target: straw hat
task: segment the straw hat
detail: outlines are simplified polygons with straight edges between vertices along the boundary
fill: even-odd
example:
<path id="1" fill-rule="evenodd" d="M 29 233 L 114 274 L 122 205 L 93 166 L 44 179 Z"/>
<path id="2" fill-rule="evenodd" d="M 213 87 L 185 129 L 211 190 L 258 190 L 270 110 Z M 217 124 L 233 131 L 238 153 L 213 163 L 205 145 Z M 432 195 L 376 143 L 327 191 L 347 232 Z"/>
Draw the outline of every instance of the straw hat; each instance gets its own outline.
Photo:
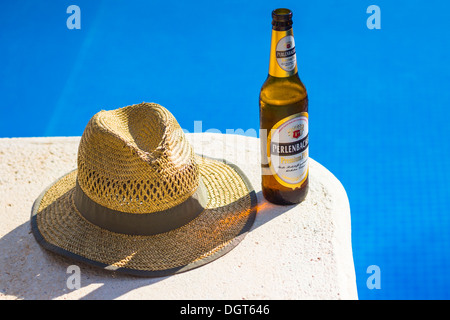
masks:
<path id="1" fill-rule="evenodd" d="M 44 247 L 59 254 L 110 270 L 115 270 L 142 276 L 163 276 L 186 271 L 201 266 L 222 256 L 236 246 L 243 238 L 254 222 L 256 211 L 256 196 L 249 181 L 240 169 L 224 161 L 196 155 L 175 118 L 168 110 L 158 104 L 143 103 L 109 111 L 100 111 L 90 120 L 81 138 L 78 153 L 77 169 L 63 176 L 46 189 L 34 203 L 31 218 L 32 231 L 37 241 Z"/>

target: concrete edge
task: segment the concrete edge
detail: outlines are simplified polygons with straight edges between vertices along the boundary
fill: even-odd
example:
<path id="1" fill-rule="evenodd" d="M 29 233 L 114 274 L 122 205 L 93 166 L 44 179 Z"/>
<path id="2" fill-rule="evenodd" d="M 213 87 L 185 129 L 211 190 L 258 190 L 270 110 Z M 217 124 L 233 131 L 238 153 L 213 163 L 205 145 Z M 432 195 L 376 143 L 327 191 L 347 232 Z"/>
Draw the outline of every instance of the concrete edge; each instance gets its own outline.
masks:
<path id="1" fill-rule="evenodd" d="M 356 280 L 353 258 L 351 236 L 351 232 L 343 232 L 347 229 L 351 231 L 351 223 L 350 206 L 346 191 L 341 182 L 326 168 L 318 162 L 311 158 L 315 162 L 315 166 L 327 180 L 332 188 L 337 193 L 333 195 L 333 216 L 332 221 L 335 225 L 333 236 L 331 242 L 335 249 L 336 259 L 336 268 L 338 275 L 337 280 L 339 284 L 341 299 L 347 300 L 354 299 L 358 299 Z M 15 138 L 1 138 L 1 140 L 19 141 L 40 144 L 50 144 L 56 142 L 65 142 L 78 144 L 80 140 L 81 136 L 69 136 L 67 137 L 37 137 Z M 249 137 L 257 144 L 259 150 L 259 139 L 254 137 Z M 208 133 L 212 137 L 218 133 Z M 234 135 L 238 139 L 239 135 Z M 191 133 L 186 136 L 195 134 Z"/>
<path id="2" fill-rule="evenodd" d="M 352 245 L 351 234 L 351 224 L 350 205 L 346 191 L 341 182 L 326 168 L 323 165 L 316 161 L 316 165 L 323 174 L 329 177 L 329 183 L 335 192 L 333 200 L 334 201 L 333 210 L 334 217 L 333 221 L 336 225 L 334 229 L 335 231 L 332 242 L 335 248 L 338 272 L 338 281 L 340 285 L 340 288 L 347 289 L 345 292 L 342 292 L 342 299 L 349 300 L 358 299 L 356 280 L 356 275 L 354 265 Z M 344 232 L 344 230 L 350 230 L 350 232 Z"/>

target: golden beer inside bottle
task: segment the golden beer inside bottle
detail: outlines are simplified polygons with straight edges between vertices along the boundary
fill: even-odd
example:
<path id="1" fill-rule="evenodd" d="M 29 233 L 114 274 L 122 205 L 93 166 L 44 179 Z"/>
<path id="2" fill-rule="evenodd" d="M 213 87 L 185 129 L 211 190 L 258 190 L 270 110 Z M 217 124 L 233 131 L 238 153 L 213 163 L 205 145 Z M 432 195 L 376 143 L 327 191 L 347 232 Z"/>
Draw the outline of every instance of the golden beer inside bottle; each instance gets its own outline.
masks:
<path id="1" fill-rule="evenodd" d="M 301 126 L 307 130 L 308 108 L 308 99 L 306 90 L 298 75 L 295 45 L 291 24 L 292 11 L 285 9 L 278 9 L 273 12 L 273 24 L 269 69 L 269 74 L 260 91 L 260 124 L 261 132 L 262 186 L 263 195 L 268 201 L 278 204 L 294 204 L 303 201 L 308 191 L 308 177 L 309 171 L 307 165 L 308 153 L 307 142 L 308 132 L 302 131 L 302 135 L 299 134 Z M 276 147 L 272 158 L 270 148 L 272 136 L 278 134 L 280 141 L 272 144 Z"/>

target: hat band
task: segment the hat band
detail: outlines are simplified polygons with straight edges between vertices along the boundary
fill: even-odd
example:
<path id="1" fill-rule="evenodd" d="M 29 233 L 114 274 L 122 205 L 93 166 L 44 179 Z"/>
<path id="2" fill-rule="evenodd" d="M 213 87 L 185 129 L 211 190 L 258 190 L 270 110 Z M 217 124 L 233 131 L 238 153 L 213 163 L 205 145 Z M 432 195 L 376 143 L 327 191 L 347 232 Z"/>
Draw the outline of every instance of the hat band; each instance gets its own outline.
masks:
<path id="1" fill-rule="evenodd" d="M 178 228 L 186 224 L 195 218 L 204 211 L 208 203 L 208 193 L 201 179 L 199 179 L 199 186 L 192 196 L 182 203 L 169 209 L 157 212 L 138 214 L 123 212 L 111 209 L 99 204 L 88 197 L 79 185 L 77 179 L 74 196 L 74 203 L 80 214 L 90 222 L 99 227 L 113 232 L 132 235 L 153 235 L 170 231 Z"/>

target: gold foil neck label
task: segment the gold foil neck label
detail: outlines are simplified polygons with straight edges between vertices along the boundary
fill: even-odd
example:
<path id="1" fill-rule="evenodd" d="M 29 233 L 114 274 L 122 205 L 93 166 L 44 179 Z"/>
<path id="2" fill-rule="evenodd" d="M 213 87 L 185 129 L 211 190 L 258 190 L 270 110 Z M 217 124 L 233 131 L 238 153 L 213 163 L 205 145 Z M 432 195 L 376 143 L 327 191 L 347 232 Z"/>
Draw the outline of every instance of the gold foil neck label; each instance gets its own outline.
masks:
<path id="1" fill-rule="evenodd" d="M 295 43 L 292 29 L 285 31 L 280 31 L 272 30 L 271 52 L 270 56 L 269 73 L 271 76 L 278 77 L 288 77 L 293 75 L 297 73 L 297 67 L 296 56 Z"/>

